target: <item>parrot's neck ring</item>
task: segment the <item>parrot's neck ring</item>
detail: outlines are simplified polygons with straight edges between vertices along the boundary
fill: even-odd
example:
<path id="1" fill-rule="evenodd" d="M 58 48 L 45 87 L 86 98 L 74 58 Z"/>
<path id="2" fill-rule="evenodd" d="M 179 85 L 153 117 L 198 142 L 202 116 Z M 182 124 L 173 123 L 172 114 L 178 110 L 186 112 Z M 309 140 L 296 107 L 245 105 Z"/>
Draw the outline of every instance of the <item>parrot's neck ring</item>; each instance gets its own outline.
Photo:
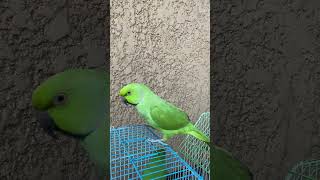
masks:
<path id="1" fill-rule="evenodd" d="M 58 131 L 67 136 L 73 138 L 81 140 L 83 140 L 93 132 L 95 131 L 95 129 L 88 132 L 89 133 L 81 134 L 76 134 L 68 132 L 65 131 L 57 127 L 57 131 Z"/>
<path id="2" fill-rule="evenodd" d="M 139 104 L 130 103 L 132 102 L 127 101 L 127 99 L 123 98 L 123 103 L 127 105 L 129 104 L 135 106 Z"/>
<path id="3" fill-rule="evenodd" d="M 97 129 L 94 129 L 86 133 L 82 134 L 77 134 L 69 132 L 66 131 L 59 127 L 54 121 L 51 117 L 48 112 L 39 112 L 38 115 L 38 117 L 40 121 L 40 127 L 42 127 L 45 131 L 47 133 L 51 136 L 56 139 L 57 137 L 54 132 L 54 131 L 58 131 L 67 136 L 82 140 L 86 138 L 89 135 Z"/>
<path id="4" fill-rule="evenodd" d="M 126 103 L 134 106 L 138 105 L 139 104 L 135 104 L 133 103 L 128 102 Z"/>

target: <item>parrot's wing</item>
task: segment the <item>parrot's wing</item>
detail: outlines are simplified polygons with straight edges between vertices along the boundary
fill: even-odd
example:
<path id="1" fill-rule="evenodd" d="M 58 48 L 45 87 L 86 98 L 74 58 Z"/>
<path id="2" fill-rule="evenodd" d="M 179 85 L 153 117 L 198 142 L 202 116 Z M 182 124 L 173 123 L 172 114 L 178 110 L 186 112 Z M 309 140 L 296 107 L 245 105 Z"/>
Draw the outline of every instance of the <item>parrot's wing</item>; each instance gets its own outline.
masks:
<path id="1" fill-rule="evenodd" d="M 167 130 L 176 130 L 185 127 L 188 123 L 189 125 L 190 121 L 187 114 L 181 110 L 172 105 L 168 103 L 162 103 L 162 104 L 150 107 L 150 114 L 153 121 L 161 128 Z"/>
<path id="2" fill-rule="evenodd" d="M 213 167 L 213 178 L 216 180 L 231 180 L 229 179 L 236 180 L 252 180 L 253 176 L 249 169 L 243 164 L 240 161 L 235 158 L 228 152 L 221 148 L 220 147 L 214 146 L 213 163 L 212 161 Z"/>

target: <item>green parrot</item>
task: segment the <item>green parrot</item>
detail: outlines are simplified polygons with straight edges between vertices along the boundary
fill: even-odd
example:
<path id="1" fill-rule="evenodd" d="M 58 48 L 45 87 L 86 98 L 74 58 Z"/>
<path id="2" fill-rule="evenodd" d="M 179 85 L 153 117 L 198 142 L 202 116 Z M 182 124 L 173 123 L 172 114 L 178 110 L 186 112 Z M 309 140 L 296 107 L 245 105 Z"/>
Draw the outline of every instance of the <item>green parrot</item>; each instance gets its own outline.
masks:
<path id="1" fill-rule="evenodd" d="M 189 134 L 204 142 L 209 143 L 210 139 L 197 128 L 193 124 L 186 113 L 177 107 L 170 103 L 164 100 L 158 96 L 150 89 L 146 85 L 137 83 L 132 83 L 125 86 L 120 90 L 119 94 L 123 97 L 123 101 L 127 104 L 134 105 L 139 113 L 145 119 L 149 125 L 155 129 L 159 130 L 163 134 L 162 141 L 164 142 L 175 135 L 180 134 Z"/>
<path id="2" fill-rule="evenodd" d="M 145 85 L 140 83 L 131 83 L 121 88 L 119 95 L 122 97 L 125 104 L 129 104 L 135 106 L 138 112 L 147 122 L 151 127 L 160 131 L 163 135 L 161 141 L 165 141 L 177 134 L 188 134 L 208 144 L 213 150 L 214 154 L 211 154 L 214 160 L 212 163 L 214 166 L 214 170 L 212 174 L 213 179 L 220 180 L 251 180 L 253 177 L 249 169 L 225 150 L 215 145 L 210 145 L 210 141 L 209 138 L 193 125 L 189 119 L 188 115 L 183 111 L 177 107 L 159 97 L 149 88 Z"/>
<path id="3" fill-rule="evenodd" d="M 50 77 L 35 89 L 32 96 L 32 104 L 35 109 L 40 111 L 39 114 L 40 125 L 50 135 L 55 138 L 57 137 L 54 133 L 54 131 L 59 131 L 68 136 L 78 139 L 88 153 L 89 157 L 95 164 L 99 179 L 105 178 L 107 175 L 107 169 L 109 168 L 109 164 L 107 150 L 108 144 L 107 131 L 110 127 L 107 127 L 107 116 L 109 92 L 109 85 L 107 73 L 98 70 L 82 69 L 70 69 Z"/>

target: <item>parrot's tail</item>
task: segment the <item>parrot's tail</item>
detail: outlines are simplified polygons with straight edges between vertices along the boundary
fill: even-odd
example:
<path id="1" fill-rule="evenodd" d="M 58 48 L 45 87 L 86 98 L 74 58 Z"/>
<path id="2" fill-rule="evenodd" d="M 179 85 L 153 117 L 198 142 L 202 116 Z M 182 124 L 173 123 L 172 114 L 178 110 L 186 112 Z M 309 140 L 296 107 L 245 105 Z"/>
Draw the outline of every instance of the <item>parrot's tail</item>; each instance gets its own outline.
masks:
<path id="1" fill-rule="evenodd" d="M 199 130 L 193 126 L 194 127 L 190 130 L 186 132 L 186 133 L 191 135 L 198 139 L 207 143 L 208 144 L 210 143 L 210 139 L 203 133 Z"/>

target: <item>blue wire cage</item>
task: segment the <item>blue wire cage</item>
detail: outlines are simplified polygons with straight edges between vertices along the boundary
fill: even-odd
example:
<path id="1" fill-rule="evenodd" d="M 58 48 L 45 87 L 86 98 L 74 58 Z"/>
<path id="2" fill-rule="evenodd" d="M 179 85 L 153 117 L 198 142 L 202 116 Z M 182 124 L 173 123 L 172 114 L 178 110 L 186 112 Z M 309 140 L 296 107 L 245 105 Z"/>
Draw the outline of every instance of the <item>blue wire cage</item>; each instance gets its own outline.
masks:
<path id="1" fill-rule="evenodd" d="M 187 136 L 181 143 L 179 147 L 179 152 L 186 162 L 202 176 L 204 180 L 209 180 L 210 178 L 210 148 L 207 144 L 202 141 L 200 141 L 193 136 L 189 135 L 187 135 Z M 195 124 L 195 126 L 210 138 L 210 112 L 203 112 Z"/>
<path id="2" fill-rule="evenodd" d="M 110 164 L 111 180 L 137 180 L 144 179 L 142 180 L 157 179 L 161 180 L 165 179 L 202 180 L 203 178 L 187 163 L 168 145 L 159 141 L 151 141 L 148 139 L 160 139 L 158 135 L 150 128 L 144 125 L 130 125 L 111 129 L 110 130 L 110 152 L 111 162 Z"/>

